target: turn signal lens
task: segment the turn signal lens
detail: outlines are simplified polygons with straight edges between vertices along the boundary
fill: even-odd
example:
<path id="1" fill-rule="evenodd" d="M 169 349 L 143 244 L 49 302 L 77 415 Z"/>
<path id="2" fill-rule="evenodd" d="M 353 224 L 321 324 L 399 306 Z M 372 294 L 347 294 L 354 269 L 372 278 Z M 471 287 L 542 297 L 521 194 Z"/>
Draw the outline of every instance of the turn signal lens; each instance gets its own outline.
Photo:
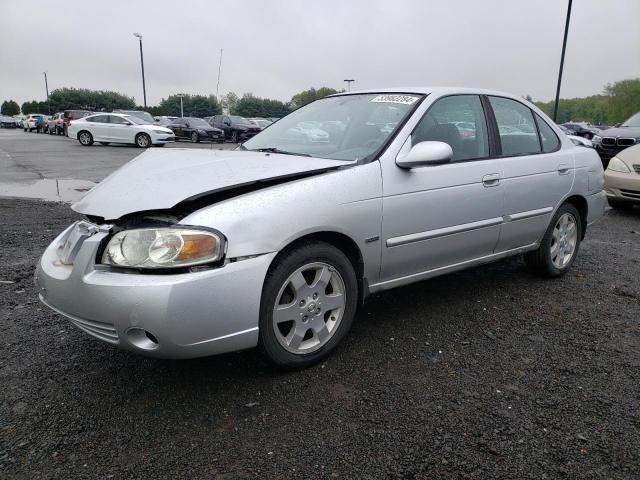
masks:
<path id="1" fill-rule="evenodd" d="M 148 228 L 122 231 L 114 235 L 109 242 L 104 252 L 102 259 L 103 264 L 129 268 L 172 268 L 199 265 L 216 261 L 221 259 L 224 253 L 224 239 L 221 234 L 212 231 L 186 228 Z"/>

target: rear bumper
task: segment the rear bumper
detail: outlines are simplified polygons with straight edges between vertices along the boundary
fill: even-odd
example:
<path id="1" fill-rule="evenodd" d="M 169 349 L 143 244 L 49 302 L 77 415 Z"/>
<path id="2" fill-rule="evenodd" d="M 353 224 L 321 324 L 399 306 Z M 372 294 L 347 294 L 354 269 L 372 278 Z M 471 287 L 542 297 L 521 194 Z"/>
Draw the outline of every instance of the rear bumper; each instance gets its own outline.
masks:
<path id="1" fill-rule="evenodd" d="M 167 275 L 155 274 L 123 273 L 95 268 L 95 260 L 100 244 L 108 234 L 101 232 L 87 238 L 81 246 L 73 265 L 62 265 L 58 258 L 58 246 L 66 231 L 45 250 L 37 267 L 35 279 L 43 303 L 66 317 L 76 326 L 97 339 L 129 351 L 160 358 L 188 358 L 212 355 L 255 347 L 257 343 L 260 302 L 263 283 L 268 268 L 276 253 L 267 254 L 204 271 Z M 145 332 L 149 332 L 152 337 L 145 337 Z"/>

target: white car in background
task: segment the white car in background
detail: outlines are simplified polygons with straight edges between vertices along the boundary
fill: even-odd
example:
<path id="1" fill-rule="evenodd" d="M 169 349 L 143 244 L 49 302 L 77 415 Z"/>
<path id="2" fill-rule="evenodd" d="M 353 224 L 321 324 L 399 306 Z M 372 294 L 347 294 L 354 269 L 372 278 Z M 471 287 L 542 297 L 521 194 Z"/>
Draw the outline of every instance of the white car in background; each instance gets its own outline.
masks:
<path id="1" fill-rule="evenodd" d="M 146 148 L 152 145 L 161 146 L 169 142 L 173 142 L 175 138 L 173 131 L 165 127 L 157 125 L 150 125 L 137 117 L 131 115 L 115 113 L 100 113 L 71 121 L 68 131 L 68 136 L 78 140 L 83 146 L 89 146 L 96 142 L 106 145 L 110 143 L 118 143 L 133 144 L 141 148 Z"/>

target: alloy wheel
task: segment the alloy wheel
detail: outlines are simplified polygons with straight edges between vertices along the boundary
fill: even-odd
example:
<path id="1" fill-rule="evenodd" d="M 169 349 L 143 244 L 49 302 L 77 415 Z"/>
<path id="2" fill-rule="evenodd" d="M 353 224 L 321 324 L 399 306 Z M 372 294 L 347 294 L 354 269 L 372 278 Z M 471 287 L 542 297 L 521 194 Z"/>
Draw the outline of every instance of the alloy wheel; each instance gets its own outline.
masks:
<path id="1" fill-rule="evenodd" d="M 346 290 L 344 281 L 341 275 L 334 267 L 322 262 L 314 262 L 303 266 L 294 271 L 283 284 L 278 294 L 273 311 L 273 326 L 277 340 L 284 349 L 295 354 L 306 354 L 317 350 L 326 344 L 336 332 L 343 317 L 346 304 Z"/>
<path id="2" fill-rule="evenodd" d="M 559 217 L 553 231 L 550 251 L 550 255 L 555 268 L 562 269 L 569 264 L 576 250 L 578 230 L 575 217 L 569 213 L 565 213 Z"/>

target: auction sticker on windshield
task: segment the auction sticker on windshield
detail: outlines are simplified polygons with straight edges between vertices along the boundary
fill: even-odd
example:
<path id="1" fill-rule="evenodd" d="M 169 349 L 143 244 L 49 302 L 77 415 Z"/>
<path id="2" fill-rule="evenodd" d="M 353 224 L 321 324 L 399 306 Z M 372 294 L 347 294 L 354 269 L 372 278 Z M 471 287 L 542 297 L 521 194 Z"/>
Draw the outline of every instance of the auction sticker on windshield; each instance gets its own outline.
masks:
<path id="1" fill-rule="evenodd" d="M 406 95 L 379 95 L 371 100 L 371 102 L 382 103 L 391 103 L 408 104 L 412 104 L 420 98 L 416 96 Z"/>

